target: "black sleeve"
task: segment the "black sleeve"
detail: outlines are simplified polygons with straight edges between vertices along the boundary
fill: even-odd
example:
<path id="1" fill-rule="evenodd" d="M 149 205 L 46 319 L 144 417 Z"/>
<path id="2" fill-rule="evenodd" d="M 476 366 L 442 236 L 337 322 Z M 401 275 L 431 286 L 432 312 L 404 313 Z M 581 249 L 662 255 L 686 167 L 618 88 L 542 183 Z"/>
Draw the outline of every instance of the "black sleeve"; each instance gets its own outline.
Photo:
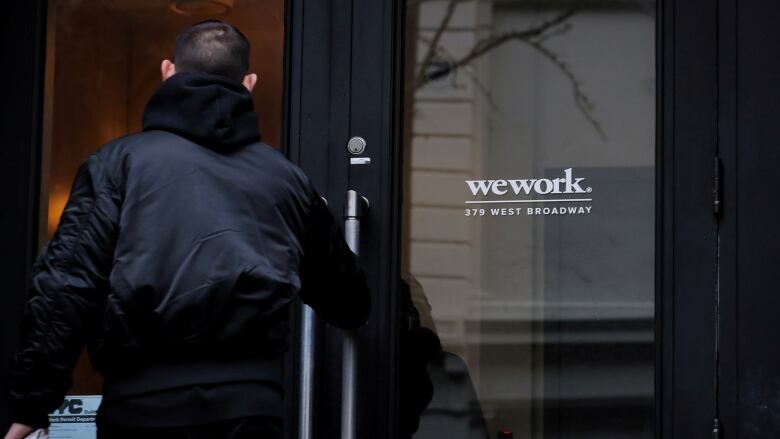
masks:
<path id="1" fill-rule="evenodd" d="M 362 326 L 367 321 L 370 309 L 371 301 L 365 277 L 358 265 L 356 256 L 349 248 L 343 236 L 341 229 L 337 224 L 324 201 L 315 193 L 307 220 L 303 246 L 303 259 L 301 265 L 302 288 L 301 293 L 302 300 L 314 309 L 317 314 L 330 324 L 345 329 L 352 329 Z"/>
<path id="2" fill-rule="evenodd" d="M 104 307 L 114 250 L 119 212 L 119 198 L 97 157 L 93 156 L 80 167 L 56 233 L 39 256 L 34 266 L 31 287 L 23 320 L 21 349 L 13 361 L 8 384 L 8 394 L 13 414 L 13 421 L 37 427 L 48 426 L 48 414 L 59 406 L 72 383 L 70 377 L 74 366 L 85 344 L 89 330 L 99 322 Z"/>

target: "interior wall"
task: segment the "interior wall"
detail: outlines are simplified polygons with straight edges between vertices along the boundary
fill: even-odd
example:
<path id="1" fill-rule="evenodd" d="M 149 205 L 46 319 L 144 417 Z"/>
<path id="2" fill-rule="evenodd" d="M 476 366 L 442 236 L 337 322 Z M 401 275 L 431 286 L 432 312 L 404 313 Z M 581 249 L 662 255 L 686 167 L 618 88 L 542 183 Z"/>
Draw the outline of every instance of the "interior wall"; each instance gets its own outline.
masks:
<path id="1" fill-rule="evenodd" d="M 127 132 L 127 112 L 129 68 L 127 53 L 130 41 L 125 27 L 105 18 L 99 8 L 67 7 L 56 8 L 56 43 L 57 51 L 54 81 L 53 117 L 49 118 L 52 134 L 52 146 L 49 151 L 49 203 L 47 223 L 48 236 L 53 235 L 70 192 L 71 184 L 80 165 L 86 157 L 104 143 Z M 91 369 L 83 354 L 74 372 L 74 385 L 71 392 L 75 394 L 100 393 L 101 380 Z"/>
<path id="2" fill-rule="evenodd" d="M 127 109 L 128 60 L 126 56 L 129 40 L 123 27 L 101 17 L 101 10 L 90 8 L 59 7 L 56 14 L 57 52 L 55 71 L 53 108 L 54 116 L 51 120 L 52 140 L 53 146 L 49 152 L 51 160 L 48 228 L 49 236 L 53 233 L 67 199 L 73 179 L 79 166 L 89 154 L 103 144 L 127 131 L 126 117 Z"/>

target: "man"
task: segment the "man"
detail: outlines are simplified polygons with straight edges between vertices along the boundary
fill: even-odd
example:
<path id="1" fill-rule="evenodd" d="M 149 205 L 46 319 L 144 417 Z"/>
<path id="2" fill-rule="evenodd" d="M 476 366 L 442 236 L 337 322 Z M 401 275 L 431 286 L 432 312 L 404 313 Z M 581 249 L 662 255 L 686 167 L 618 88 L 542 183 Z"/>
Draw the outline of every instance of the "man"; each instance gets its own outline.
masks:
<path id="1" fill-rule="evenodd" d="M 83 345 L 88 347 L 93 366 L 105 377 L 103 401 L 98 414 L 98 438 L 246 437 L 275 438 L 282 436 L 283 358 L 287 348 L 289 306 L 297 295 L 332 325 L 356 329 L 366 321 L 370 305 L 366 283 L 331 214 L 304 174 L 277 151 L 261 143 L 250 93 L 258 77 L 248 73 L 249 44 L 242 33 L 226 23 L 210 20 L 185 29 L 177 38 L 174 61 L 162 61 L 163 83 L 152 97 L 144 113 L 143 132 L 114 140 L 91 156 L 80 168 L 57 232 L 36 261 L 23 332 L 26 338 L 13 366 L 9 384 L 14 423 L 6 438 L 17 439 L 47 424 L 47 414 L 59 406 L 70 384 L 69 377 Z"/>

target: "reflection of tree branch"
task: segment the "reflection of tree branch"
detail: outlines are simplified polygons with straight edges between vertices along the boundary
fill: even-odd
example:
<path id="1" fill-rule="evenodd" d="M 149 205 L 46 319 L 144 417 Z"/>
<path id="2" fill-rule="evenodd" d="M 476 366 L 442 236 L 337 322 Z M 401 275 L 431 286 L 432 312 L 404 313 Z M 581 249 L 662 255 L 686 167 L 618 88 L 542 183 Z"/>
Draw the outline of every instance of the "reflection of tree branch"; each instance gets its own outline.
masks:
<path id="1" fill-rule="evenodd" d="M 470 63 L 495 48 L 511 40 L 526 40 L 539 37 L 547 31 L 560 24 L 576 13 L 576 9 L 571 9 L 550 19 L 537 26 L 528 29 L 511 31 L 488 37 L 478 42 L 463 58 L 453 61 L 448 67 L 448 71 L 453 71 Z M 415 89 L 419 89 L 431 81 L 432 77 L 441 75 L 431 74 L 427 71 L 438 49 L 438 43 L 450 19 L 458 0 L 451 0 L 447 15 L 431 40 L 426 56 L 421 64 L 415 85 Z"/>
<path id="2" fill-rule="evenodd" d="M 419 84 L 424 82 L 426 79 L 426 72 L 427 68 L 431 63 L 435 56 L 442 36 L 453 16 L 459 0 L 449 0 L 444 18 L 437 29 L 428 47 L 428 49 L 423 59 L 417 74 L 415 75 L 416 77 L 415 83 Z M 415 87 L 416 89 L 420 87 Z"/>
<path id="3" fill-rule="evenodd" d="M 468 75 L 468 76 L 477 88 L 484 96 L 489 106 L 495 111 L 502 114 L 504 114 L 493 97 L 492 93 L 484 83 L 482 83 L 478 75 L 469 68 L 471 66 L 463 66 L 465 67 L 461 70 Z M 453 59 L 452 55 L 445 48 L 440 48 L 440 52 L 447 56 L 448 59 Z M 428 45 L 431 42 L 427 38 L 420 36 L 417 38 Z M 447 71 L 449 71 L 448 67 Z"/>
<path id="4" fill-rule="evenodd" d="M 580 81 L 566 63 L 555 53 L 543 44 L 548 39 L 571 30 L 571 25 L 564 22 L 578 12 L 577 6 L 572 8 L 528 29 L 514 30 L 490 36 L 477 42 L 471 50 L 460 59 L 448 56 L 451 61 L 434 65 L 438 53 L 449 55 L 439 44 L 442 37 L 454 14 L 457 4 L 462 0 L 450 0 L 443 18 L 431 39 L 420 38 L 428 43 L 427 52 L 415 76 L 414 90 L 417 90 L 436 79 L 463 68 L 490 51 L 510 41 L 516 40 L 528 45 L 549 60 L 567 79 L 572 85 L 574 101 L 579 111 L 604 141 L 609 140 L 605 131 L 593 114 L 594 104 L 584 91 Z M 491 92 L 480 82 L 475 74 L 466 72 L 482 94 L 486 96 L 489 105 L 495 109 L 497 108 Z"/>
<path id="5" fill-rule="evenodd" d="M 570 23 L 564 23 L 563 25 L 556 28 L 539 36 L 534 40 L 541 43 L 552 38 L 556 36 L 562 35 L 571 30 L 572 26 Z"/>
<path id="6" fill-rule="evenodd" d="M 577 106 L 580 111 L 587 120 L 593 127 L 604 141 L 609 140 L 603 128 L 593 115 L 594 103 L 583 91 L 580 82 L 566 63 L 561 60 L 559 56 L 542 44 L 541 41 L 533 40 L 525 40 L 524 42 L 536 50 L 544 56 L 557 67 L 572 84 L 574 99 Z"/>

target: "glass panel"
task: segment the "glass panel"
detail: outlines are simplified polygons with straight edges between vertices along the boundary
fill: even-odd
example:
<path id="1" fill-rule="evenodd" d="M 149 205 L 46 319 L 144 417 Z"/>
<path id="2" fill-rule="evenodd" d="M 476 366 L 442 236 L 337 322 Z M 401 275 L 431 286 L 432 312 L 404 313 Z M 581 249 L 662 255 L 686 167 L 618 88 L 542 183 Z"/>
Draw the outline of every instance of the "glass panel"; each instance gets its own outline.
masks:
<path id="1" fill-rule="evenodd" d="M 282 125 L 284 5 L 283 0 L 51 0 L 49 6 L 44 122 L 44 151 L 41 206 L 41 242 L 48 240 L 58 223 L 78 166 L 94 151 L 107 142 L 119 136 L 140 130 L 142 112 L 149 98 L 161 81 L 159 68 L 161 60 L 171 57 L 177 33 L 186 26 L 208 18 L 217 18 L 234 24 L 245 33 L 252 47 L 251 70 L 260 76 L 259 85 L 254 89 L 255 108 L 262 123 L 264 141 L 279 146 Z M 73 394 L 100 393 L 100 381 L 83 357 L 74 373 Z"/>
<path id="2" fill-rule="evenodd" d="M 404 176 L 404 275 L 424 328 L 417 334 L 437 335 L 443 350 L 418 342 L 426 337 L 408 337 L 401 353 L 425 361 L 433 393 L 402 393 L 402 405 L 416 403 L 427 408 L 402 415 L 420 423 L 414 438 L 652 438 L 654 415 L 654 341 L 655 5 L 652 0 L 506 1 L 408 0 Z M 402 380 L 420 379 L 409 372 Z"/>

